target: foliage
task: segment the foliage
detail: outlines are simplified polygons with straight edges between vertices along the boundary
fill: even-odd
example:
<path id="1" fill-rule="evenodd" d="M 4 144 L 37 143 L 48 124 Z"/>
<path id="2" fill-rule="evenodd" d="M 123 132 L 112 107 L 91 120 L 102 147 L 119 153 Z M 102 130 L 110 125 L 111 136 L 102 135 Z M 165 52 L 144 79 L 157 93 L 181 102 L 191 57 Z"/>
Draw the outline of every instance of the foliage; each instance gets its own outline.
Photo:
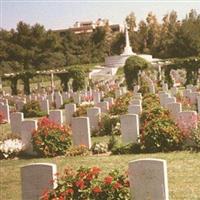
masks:
<path id="1" fill-rule="evenodd" d="M 65 100 L 67 99 L 64 100 L 63 104 L 60 108 L 60 109 L 64 109 L 66 104 L 74 103 L 74 102 L 73 98 L 68 98 L 70 99 Z"/>
<path id="2" fill-rule="evenodd" d="M 47 157 L 52 157 L 61 155 L 65 155 L 71 144 L 70 131 L 71 130 L 67 127 L 58 125 L 51 121 L 47 118 L 42 118 L 38 123 L 38 129 L 33 132 L 32 135 L 32 142 L 34 151 L 40 156 Z"/>
<path id="3" fill-rule="evenodd" d="M 84 72 L 83 68 L 76 66 L 74 67 L 69 68 L 69 73 L 70 75 L 73 79 L 72 85 L 74 93 L 75 92 L 79 90 L 84 89 L 85 85 L 85 76 L 86 78 L 85 71 Z"/>
<path id="4" fill-rule="evenodd" d="M 82 64 L 102 62 L 107 55 L 121 54 L 125 44 L 125 38 L 123 32 L 116 32 L 112 31 L 107 22 L 105 27 L 99 27 L 95 29 L 93 33 L 87 34 L 74 34 L 71 30 L 61 31 L 57 31 L 45 30 L 44 26 L 37 24 L 31 26 L 23 22 L 18 22 L 16 30 L 7 31 L 2 29 L 0 31 L 0 74 L 17 72 L 29 70 L 35 71 L 38 70 L 54 69 L 59 66 L 60 67 L 78 64 Z M 126 19 L 130 29 L 129 31 L 131 47 L 133 46 L 134 51 L 138 53 L 147 53 L 153 55 L 153 57 L 166 58 L 197 56 L 200 54 L 200 15 L 193 9 L 188 13 L 184 19 L 178 21 L 178 16 L 176 12 L 172 11 L 163 16 L 162 23 L 159 23 L 156 17 L 152 12 L 148 13 L 146 19 L 139 22 L 137 29 L 136 28 L 136 18 L 134 13 L 129 14 Z"/>
<path id="5" fill-rule="evenodd" d="M 119 135 L 120 133 L 120 131 L 117 131 L 118 126 L 119 122 L 119 117 L 117 116 L 113 116 L 106 114 L 102 116 L 101 121 L 99 124 L 100 129 L 99 130 L 98 135 L 102 135 L 101 136 L 105 135 L 109 135 L 114 134 Z"/>
<path id="6" fill-rule="evenodd" d="M 58 199 L 75 200 L 79 199 L 80 200 L 84 200 L 88 199 L 93 200 L 106 200 L 104 199 L 114 200 L 118 199 L 119 200 L 130 199 L 129 182 L 126 175 L 120 174 L 117 170 L 110 172 L 102 181 L 99 177 L 99 173 L 102 171 L 98 167 L 86 168 L 81 167 L 75 172 L 70 169 L 66 169 L 64 176 L 58 177 L 58 185 L 55 190 L 49 191 L 45 191 L 42 197 L 42 200 Z"/>
<path id="7" fill-rule="evenodd" d="M 140 82 L 140 90 L 139 88 L 138 92 L 143 94 L 141 95 L 143 96 L 149 93 L 150 92 L 149 89 L 148 83 L 146 82 L 142 79 Z"/>
<path id="8" fill-rule="evenodd" d="M 132 96 L 132 94 L 130 93 L 126 93 L 126 94 L 117 98 L 114 105 L 112 105 L 109 111 L 110 114 L 113 115 L 121 115 L 127 113 L 128 109 L 129 102 Z"/>
<path id="9" fill-rule="evenodd" d="M 109 151 L 113 149 L 118 143 L 118 141 L 114 134 L 112 134 L 108 142 L 108 149 Z"/>
<path id="10" fill-rule="evenodd" d="M 115 89 L 111 90 L 104 94 L 104 98 L 110 97 L 115 98 L 115 90 L 113 90 Z"/>
<path id="11" fill-rule="evenodd" d="M 87 109 L 92 107 L 92 104 L 83 104 L 85 105 L 80 105 L 77 109 L 75 113 L 74 112 L 73 117 L 78 117 L 87 115 Z"/>
<path id="12" fill-rule="evenodd" d="M 199 123 L 197 129 L 193 129 L 191 132 L 191 133 L 188 137 L 184 139 L 183 145 L 183 149 L 189 150 L 197 152 L 200 152 L 200 125 Z"/>
<path id="13" fill-rule="evenodd" d="M 83 145 L 79 145 L 81 146 L 74 146 L 70 147 L 67 151 L 66 156 L 84 156 L 89 155 L 90 152 L 89 151 L 87 147 Z"/>
<path id="14" fill-rule="evenodd" d="M 142 128 L 141 135 L 141 142 L 146 152 L 157 152 L 164 151 L 164 152 L 177 150 L 181 148 L 182 142 L 183 137 L 180 130 L 172 120 L 168 118 L 162 117 L 154 119 L 152 119 L 147 124 L 147 125 Z"/>
<path id="15" fill-rule="evenodd" d="M 124 68 L 124 72 L 127 85 L 128 89 L 131 90 L 133 89 L 133 84 L 138 84 L 138 79 L 139 71 L 142 71 L 147 69 L 150 68 L 151 64 L 144 59 L 140 57 L 136 56 L 130 56 L 126 61 Z"/>
<path id="16" fill-rule="evenodd" d="M 93 154 L 97 154 L 106 153 L 108 148 L 106 144 L 98 142 L 96 142 L 92 145 L 91 150 Z"/>
<path id="17" fill-rule="evenodd" d="M 24 113 L 24 117 L 28 118 L 29 117 L 41 117 L 45 115 L 46 115 L 46 113 L 41 111 L 41 109 L 38 101 L 35 101 L 33 100 L 29 102 L 24 105 L 22 111 Z"/>
<path id="18" fill-rule="evenodd" d="M 112 154 L 116 155 L 123 154 L 141 153 L 142 149 L 141 148 L 141 144 L 139 143 L 130 143 L 128 144 L 116 144 L 111 150 Z"/>
<path id="19" fill-rule="evenodd" d="M 198 71 L 200 67 L 200 57 L 198 56 L 194 57 L 181 58 L 183 59 L 179 58 L 173 59 L 170 60 L 170 64 L 167 64 L 164 69 L 165 73 L 165 78 L 168 84 L 171 85 L 172 85 L 172 80 L 170 75 L 170 71 L 174 69 L 175 70 L 182 69 L 186 71 L 186 80 L 185 85 L 192 84 L 196 85 L 197 83 L 198 75 Z"/>
<path id="20" fill-rule="evenodd" d="M 142 113 L 141 117 L 141 121 L 142 127 L 144 126 L 153 120 L 158 119 L 169 118 L 169 111 L 161 107 L 155 107 L 151 108 L 151 106 L 148 110 L 144 110 Z"/>
<path id="21" fill-rule="evenodd" d="M 147 110 L 151 110 L 153 108 L 160 106 L 159 98 L 154 94 L 147 94 L 143 97 L 142 108 L 143 106 L 143 111 Z"/>

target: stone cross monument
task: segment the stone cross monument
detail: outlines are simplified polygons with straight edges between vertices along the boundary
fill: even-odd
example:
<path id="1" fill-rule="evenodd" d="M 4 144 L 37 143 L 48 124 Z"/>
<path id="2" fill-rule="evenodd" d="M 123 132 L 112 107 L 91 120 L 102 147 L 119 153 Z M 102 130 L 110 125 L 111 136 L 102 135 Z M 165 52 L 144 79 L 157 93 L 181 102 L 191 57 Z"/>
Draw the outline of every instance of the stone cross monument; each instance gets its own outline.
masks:
<path id="1" fill-rule="evenodd" d="M 124 56 L 135 55 L 137 54 L 133 53 L 132 48 L 131 48 L 129 39 L 128 28 L 126 21 L 125 24 L 125 30 L 124 28 L 125 35 L 126 47 L 125 45 L 124 52 L 120 55 Z"/>

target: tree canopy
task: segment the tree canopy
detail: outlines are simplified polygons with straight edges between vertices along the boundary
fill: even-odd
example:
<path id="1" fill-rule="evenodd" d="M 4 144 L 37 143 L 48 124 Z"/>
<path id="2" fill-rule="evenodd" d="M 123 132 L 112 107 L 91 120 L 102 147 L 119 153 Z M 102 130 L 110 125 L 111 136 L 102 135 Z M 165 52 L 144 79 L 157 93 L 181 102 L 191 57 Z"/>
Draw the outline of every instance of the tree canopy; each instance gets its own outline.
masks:
<path id="1" fill-rule="evenodd" d="M 121 32 L 113 33 L 108 23 L 103 27 L 99 27 L 89 34 L 75 34 L 69 30 L 62 32 L 49 30 L 45 30 L 44 26 L 37 24 L 31 26 L 23 22 L 19 22 L 15 31 L 14 29 L 8 31 L 0 29 L 0 74 L 22 71 L 29 71 L 33 72 L 37 70 L 52 69 L 59 67 L 66 67 L 70 65 L 81 64 L 96 63 L 103 62 L 105 57 L 109 55 L 113 55 L 122 53 L 125 42 L 124 34 Z M 182 58 L 192 56 L 200 56 L 200 15 L 195 10 L 191 10 L 183 20 L 178 20 L 178 15 L 174 10 L 164 16 L 161 23 L 159 23 L 156 16 L 152 12 L 148 13 L 146 19 L 137 23 L 135 14 L 132 12 L 125 18 L 129 27 L 130 42 L 134 52 L 151 54 L 155 57 L 160 58 Z"/>

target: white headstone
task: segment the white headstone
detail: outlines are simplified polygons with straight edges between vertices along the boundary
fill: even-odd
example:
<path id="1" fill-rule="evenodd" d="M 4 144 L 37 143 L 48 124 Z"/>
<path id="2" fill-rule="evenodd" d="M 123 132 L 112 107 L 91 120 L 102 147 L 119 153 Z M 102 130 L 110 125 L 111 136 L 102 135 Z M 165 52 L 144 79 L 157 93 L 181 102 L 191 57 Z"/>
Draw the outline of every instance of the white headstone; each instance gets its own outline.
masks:
<path id="1" fill-rule="evenodd" d="M 98 106 L 100 108 L 102 113 L 107 113 L 109 109 L 109 103 L 106 101 L 102 102 L 100 102 L 97 104 L 97 108 Z"/>
<path id="2" fill-rule="evenodd" d="M 37 164 L 32 164 L 21 167 L 21 174 L 22 194 L 22 200 L 35 200 L 40 199 L 40 198 L 43 194 L 45 190 L 51 190 L 57 187 L 56 175 L 57 173 L 57 168 L 55 164 L 43 163 L 35 163 Z"/>
<path id="3" fill-rule="evenodd" d="M 77 146 L 82 145 L 84 145 L 89 148 L 91 147 L 91 142 L 90 129 L 89 118 L 87 117 L 74 117 L 76 118 L 72 118 L 72 135 L 73 145 Z"/>
<path id="4" fill-rule="evenodd" d="M 176 121 L 177 121 L 178 115 L 181 111 L 182 113 L 182 104 L 180 103 L 168 103 L 170 104 L 166 104 L 168 105 L 166 106 L 170 113 L 170 115 L 172 118 L 173 119 Z"/>
<path id="5" fill-rule="evenodd" d="M 21 122 L 21 136 L 22 142 L 25 146 L 25 152 L 29 154 L 33 154 L 33 149 L 31 141 L 32 139 L 32 134 L 34 130 L 37 130 L 37 120 L 25 120 Z"/>
<path id="6" fill-rule="evenodd" d="M 43 99 L 45 100 L 41 100 L 40 103 L 41 110 L 46 113 L 49 114 L 49 100 L 47 99 Z"/>
<path id="7" fill-rule="evenodd" d="M 136 143 L 138 141 L 139 133 L 139 120 L 138 115 L 134 114 L 125 114 L 127 115 L 122 115 L 120 118 L 121 125 L 122 141 L 126 143 Z"/>
<path id="8" fill-rule="evenodd" d="M 196 129 L 198 124 L 198 119 L 197 112 L 195 111 L 183 111 L 178 114 L 178 118 L 177 123 L 178 121 L 178 126 L 179 126 L 185 135 L 190 134 L 190 132 L 192 129 Z"/>
<path id="9" fill-rule="evenodd" d="M 55 98 L 56 109 L 58 109 L 63 105 L 63 101 L 62 96 L 60 93 L 56 93 Z"/>
<path id="10" fill-rule="evenodd" d="M 99 92 L 93 92 L 93 97 L 94 105 L 98 105 L 96 104 L 100 103 L 101 99 L 101 96 Z"/>
<path id="11" fill-rule="evenodd" d="M 128 113 L 131 114 L 135 114 L 140 115 L 142 112 L 142 106 L 140 105 L 132 104 L 128 106 Z"/>
<path id="12" fill-rule="evenodd" d="M 129 163 L 128 175 L 130 183 L 131 199 L 134 200 L 169 200 L 168 184 L 167 169 L 167 164 L 165 160 L 157 159 L 139 159 L 141 160 L 136 160 Z"/>
<path id="13" fill-rule="evenodd" d="M 63 124 L 63 115 L 62 110 L 51 110 L 49 113 L 49 119 L 55 123 L 61 125 Z"/>
<path id="14" fill-rule="evenodd" d="M 11 131 L 14 135 L 15 134 L 19 136 L 21 136 L 21 124 L 24 119 L 24 114 L 21 112 L 13 112 L 15 113 L 11 113 L 10 118 Z"/>
<path id="15" fill-rule="evenodd" d="M 87 111 L 87 117 L 89 118 L 90 126 L 91 130 L 98 130 L 99 128 L 99 123 L 101 115 L 101 109 L 98 107 L 94 107 L 92 108 L 88 108 Z"/>
<path id="16" fill-rule="evenodd" d="M 70 103 L 72 104 L 66 104 L 65 107 L 65 118 L 66 124 L 70 125 L 72 120 L 73 115 L 76 111 L 76 104 Z"/>

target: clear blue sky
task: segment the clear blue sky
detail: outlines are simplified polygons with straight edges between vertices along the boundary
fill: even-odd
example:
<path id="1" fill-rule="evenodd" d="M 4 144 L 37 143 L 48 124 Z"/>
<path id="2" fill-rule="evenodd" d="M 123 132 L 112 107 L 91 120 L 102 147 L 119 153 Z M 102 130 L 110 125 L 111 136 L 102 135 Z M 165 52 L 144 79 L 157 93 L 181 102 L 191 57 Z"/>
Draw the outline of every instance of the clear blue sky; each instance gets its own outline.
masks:
<path id="1" fill-rule="evenodd" d="M 133 11 L 137 17 L 137 21 L 144 19 L 147 15 L 147 13 L 151 11 L 157 15 L 158 19 L 162 19 L 163 15 L 173 10 L 177 11 L 180 20 L 185 17 L 185 16 L 192 8 L 197 10 L 198 13 L 200 13 L 200 1 L 190 1 L 172 0 L 168 1 L 164 0 L 156 1 L 150 0 L 144 1 L 140 0 L 136 1 L 136 0 L 129 1 L 123 0 L 107 1 L 103 0 L 99 1 L 92 0 L 94 1 L 81 1 L 73 0 L 75 1 L 53 0 L 31 0 L 33 1 L 25 0 L 0 0 L 1 4 L 0 14 L 1 18 L 0 22 L 0 27 L 5 29 L 16 28 L 16 24 L 21 20 L 32 25 L 36 23 L 39 23 L 45 26 L 46 29 L 59 29 L 66 28 L 73 25 L 77 21 L 91 20 L 95 20 L 99 18 L 105 18 L 109 19 L 113 23 L 123 23 L 126 15 Z"/>

